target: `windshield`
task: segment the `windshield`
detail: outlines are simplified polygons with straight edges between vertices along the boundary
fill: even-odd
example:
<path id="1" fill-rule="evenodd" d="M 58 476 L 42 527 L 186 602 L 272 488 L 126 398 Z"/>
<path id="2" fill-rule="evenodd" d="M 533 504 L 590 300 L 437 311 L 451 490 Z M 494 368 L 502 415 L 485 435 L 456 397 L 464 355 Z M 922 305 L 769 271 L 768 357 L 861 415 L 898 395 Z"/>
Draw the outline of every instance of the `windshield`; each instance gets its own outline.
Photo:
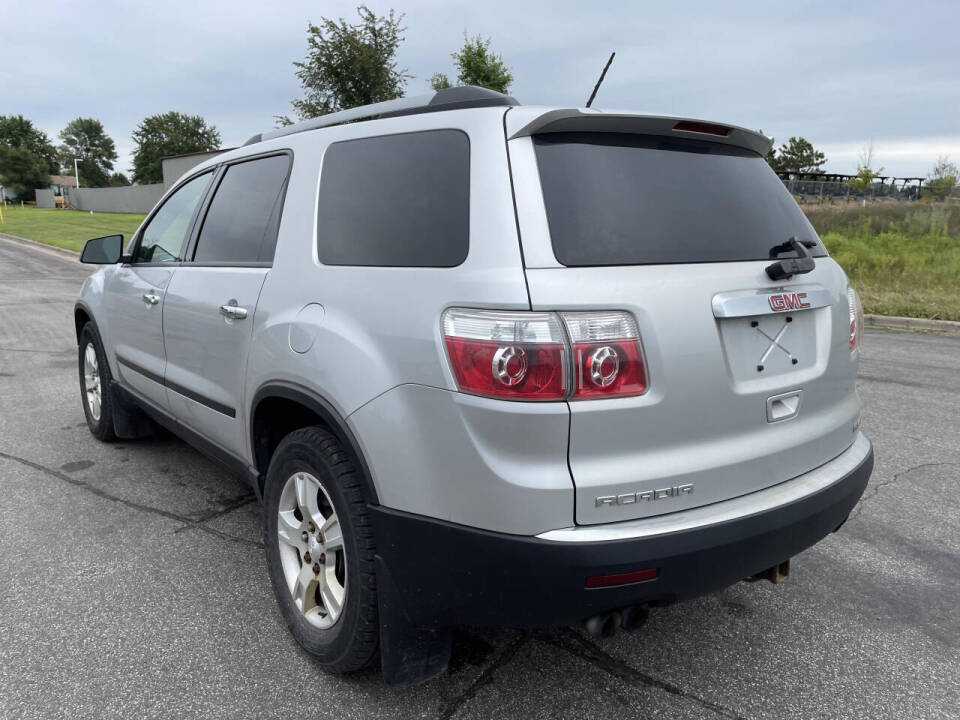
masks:
<path id="1" fill-rule="evenodd" d="M 771 249 L 792 237 L 818 241 L 810 254 L 823 257 L 826 253 L 801 209 L 763 158 L 752 151 L 713 142 L 644 135 L 581 132 L 538 135 L 533 138 L 554 252 L 558 262 L 568 266 L 662 264 L 769 260 Z M 777 257 L 796 256 L 792 251 Z"/>

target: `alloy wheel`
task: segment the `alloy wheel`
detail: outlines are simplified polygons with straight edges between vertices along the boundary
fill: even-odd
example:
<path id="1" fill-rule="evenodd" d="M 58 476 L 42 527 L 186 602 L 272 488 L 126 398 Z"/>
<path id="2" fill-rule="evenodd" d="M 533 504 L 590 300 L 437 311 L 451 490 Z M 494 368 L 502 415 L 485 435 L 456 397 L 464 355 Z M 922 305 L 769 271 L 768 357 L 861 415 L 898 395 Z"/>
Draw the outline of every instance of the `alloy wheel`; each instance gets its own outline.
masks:
<path id="1" fill-rule="evenodd" d="M 280 496 L 277 531 L 282 570 L 295 605 L 308 622 L 321 629 L 327 629 L 336 623 L 343 610 L 346 592 L 346 558 L 341 526 L 330 497 L 317 478 L 306 472 L 298 472 L 287 478 Z"/>

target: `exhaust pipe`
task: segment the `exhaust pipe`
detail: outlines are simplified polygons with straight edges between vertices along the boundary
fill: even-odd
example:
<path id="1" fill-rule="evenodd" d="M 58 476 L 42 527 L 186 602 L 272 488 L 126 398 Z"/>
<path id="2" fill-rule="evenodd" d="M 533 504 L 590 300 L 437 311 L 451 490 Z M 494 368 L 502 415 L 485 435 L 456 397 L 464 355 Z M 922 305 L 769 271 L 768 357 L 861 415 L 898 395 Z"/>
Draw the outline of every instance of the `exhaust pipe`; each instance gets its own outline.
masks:
<path id="1" fill-rule="evenodd" d="M 622 629 L 629 632 L 633 632 L 641 628 L 647 622 L 649 611 L 647 605 L 638 605 L 624 608 L 620 610 L 598 614 L 584 621 L 584 626 L 587 632 L 593 637 L 608 638 L 616 634 L 617 630 Z"/>
<path id="2" fill-rule="evenodd" d="M 774 584 L 780 584 L 784 583 L 788 580 L 790 563 L 789 559 L 779 564 L 747 578 L 746 579 L 747 582 L 754 582 L 762 580 L 767 580 Z"/>
<path id="3" fill-rule="evenodd" d="M 649 616 L 649 608 L 645 605 L 638 605 L 625 608 L 621 611 L 621 625 L 622 629 L 628 632 L 635 632 L 645 625 Z"/>
<path id="4" fill-rule="evenodd" d="M 584 623 L 584 627 L 589 634 L 594 637 L 609 638 L 616 634 L 617 629 L 621 626 L 621 616 L 619 611 L 603 613 L 588 618 Z"/>

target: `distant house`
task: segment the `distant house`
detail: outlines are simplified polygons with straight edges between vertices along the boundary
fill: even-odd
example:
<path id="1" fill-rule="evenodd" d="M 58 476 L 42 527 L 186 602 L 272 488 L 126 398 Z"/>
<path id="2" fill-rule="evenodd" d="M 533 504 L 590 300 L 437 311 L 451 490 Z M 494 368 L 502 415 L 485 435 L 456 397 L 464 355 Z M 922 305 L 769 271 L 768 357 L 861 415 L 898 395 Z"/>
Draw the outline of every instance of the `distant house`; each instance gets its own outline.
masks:
<path id="1" fill-rule="evenodd" d="M 49 189 L 53 191 L 56 196 L 60 196 L 64 194 L 65 188 L 77 187 L 77 180 L 75 176 L 71 175 L 51 175 L 48 180 L 50 184 Z"/>
<path id="2" fill-rule="evenodd" d="M 67 197 L 69 193 L 69 188 L 73 188 L 77 187 L 77 180 L 75 176 L 71 175 L 52 175 L 48 177 L 49 185 L 48 189 L 53 193 L 54 203 L 55 207 L 67 207 L 69 204 Z"/>
<path id="3" fill-rule="evenodd" d="M 65 197 L 69 192 L 66 188 L 72 188 L 77 186 L 77 182 L 75 177 L 71 175 L 52 175 L 47 177 L 49 185 L 45 188 L 40 188 L 39 191 L 48 191 L 55 197 Z M 6 200 L 11 201 L 16 199 L 17 195 L 11 188 L 7 188 L 0 185 L 0 201 Z"/>

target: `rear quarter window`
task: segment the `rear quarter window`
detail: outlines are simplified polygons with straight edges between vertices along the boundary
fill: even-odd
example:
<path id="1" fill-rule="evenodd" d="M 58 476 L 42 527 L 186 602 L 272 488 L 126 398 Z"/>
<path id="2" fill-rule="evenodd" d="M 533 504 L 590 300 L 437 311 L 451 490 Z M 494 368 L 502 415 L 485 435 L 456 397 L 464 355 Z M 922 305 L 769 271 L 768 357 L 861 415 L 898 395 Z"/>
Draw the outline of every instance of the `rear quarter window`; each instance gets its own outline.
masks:
<path id="1" fill-rule="evenodd" d="M 792 238 L 819 240 L 804 214 L 763 157 L 751 151 L 719 143 L 657 136 L 583 132 L 546 134 L 533 139 L 553 249 L 558 262 L 567 266 L 591 266 L 745 261 L 770 259 L 770 249 Z M 818 257 L 827 254 L 819 242 L 811 253 Z"/>
<path id="2" fill-rule="evenodd" d="M 459 130 L 437 130 L 358 139 L 331 144 L 324 155 L 318 199 L 317 228 L 318 257 L 323 264 L 333 265 L 412 267 L 453 267 L 465 261 L 469 246 L 469 182 L 470 148 L 468 136 Z"/>

